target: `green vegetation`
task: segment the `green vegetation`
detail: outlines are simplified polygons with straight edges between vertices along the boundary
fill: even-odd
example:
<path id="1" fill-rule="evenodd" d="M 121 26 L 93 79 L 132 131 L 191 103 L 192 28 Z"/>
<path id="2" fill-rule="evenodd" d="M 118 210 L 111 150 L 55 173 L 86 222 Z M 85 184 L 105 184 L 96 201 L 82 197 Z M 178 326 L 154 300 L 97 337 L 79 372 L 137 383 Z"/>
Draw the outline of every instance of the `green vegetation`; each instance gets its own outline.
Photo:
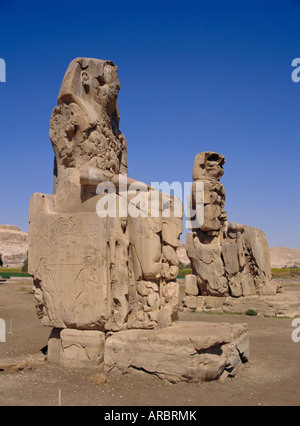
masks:
<path id="1" fill-rule="evenodd" d="M 249 316 L 257 316 L 257 312 L 255 310 L 251 309 L 248 310 L 244 313 Z"/>
<path id="2" fill-rule="evenodd" d="M 275 278 L 282 278 L 291 279 L 297 277 L 299 278 L 300 276 L 300 268 L 273 268 L 271 269 L 272 273 L 272 277 Z"/>
<path id="3" fill-rule="evenodd" d="M 179 272 L 178 276 L 177 277 L 178 279 L 182 279 L 185 278 L 185 275 L 190 274 L 192 274 L 192 269 L 190 268 L 182 268 L 184 269 L 180 269 Z"/>
<path id="4" fill-rule="evenodd" d="M 0 277 L 2 277 L 4 279 L 8 279 L 11 277 L 30 277 L 30 275 L 26 272 L 22 272 L 22 269 L 20 268 L 0 268 Z"/>
<path id="5" fill-rule="evenodd" d="M 31 276 L 27 273 L 17 272 L 0 272 L 0 277 L 2 277 L 4 279 L 8 279 L 12 277 L 29 277 Z"/>
<path id="6" fill-rule="evenodd" d="M 21 273 L 22 271 L 22 269 L 20 268 L 6 268 L 0 267 L 0 273 Z"/>

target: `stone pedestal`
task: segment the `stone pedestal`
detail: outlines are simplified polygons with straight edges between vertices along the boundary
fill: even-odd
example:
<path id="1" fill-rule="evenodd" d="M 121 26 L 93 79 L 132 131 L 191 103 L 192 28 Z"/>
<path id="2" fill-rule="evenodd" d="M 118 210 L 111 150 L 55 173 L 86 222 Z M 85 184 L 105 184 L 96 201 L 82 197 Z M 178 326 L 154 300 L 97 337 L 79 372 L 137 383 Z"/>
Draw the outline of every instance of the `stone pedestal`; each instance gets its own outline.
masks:
<path id="1" fill-rule="evenodd" d="M 244 324 L 215 324 L 199 322 L 178 322 L 167 328 L 159 330 L 130 330 L 116 333 L 107 338 L 105 347 L 104 366 L 106 373 L 110 375 L 119 374 L 128 374 L 133 373 L 137 370 L 156 375 L 161 378 L 173 382 L 204 382 L 223 378 L 235 375 L 244 362 L 248 361 L 249 347 L 248 327 Z"/>
<path id="2" fill-rule="evenodd" d="M 68 368 L 99 369 L 109 376 L 124 374 L 133 374 L 139 371 L 157 376 L 162 379 L 172 382 L 191 382 L 198 383 L 235 376 L 240 367 L 248 360 L 249 352 L 249 339 L 247 325 L 243 324 L 215 324 L 202 322 L 182 321 L 160 330 L 127 330 L 114 333 L 105 333 L 100 331 L 67 329 L 54 329 L 50 336 L 48 346 L 48 361 L 56 363 Z"/>
<path id="3" fill-rule="evenodd" d="M 48 343 L 48 361 L 60 364 L 68 368 L 80 368 L 95 369 L 100 367 L 104 359 L 105 333 L 97 330 L 54 329 L 51 334 Z"/>

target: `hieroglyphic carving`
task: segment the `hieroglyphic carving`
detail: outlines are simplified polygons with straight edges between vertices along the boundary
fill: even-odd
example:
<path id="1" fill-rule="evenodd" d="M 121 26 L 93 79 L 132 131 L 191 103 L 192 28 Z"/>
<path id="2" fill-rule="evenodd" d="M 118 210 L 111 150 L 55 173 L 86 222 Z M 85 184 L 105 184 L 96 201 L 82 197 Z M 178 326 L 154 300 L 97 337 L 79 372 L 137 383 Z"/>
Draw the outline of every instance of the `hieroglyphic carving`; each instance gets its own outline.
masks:
<path id="1" fill-rule="evenodd" d="M 46 325 L 50 324 L 57 327 L 98 328 L 103 330 L 108 316 L 107 295 L 107 264 L 106 229 L 105 222 L 94 214 L 52 215 L 40 212 L 37 219 L 32 221 L 30 227 L 34 230 L 38 229 L 43 238 L 36 239 L 29 252 L 31 269 L 38 295 L 38 314 Z M 35 237 L 33 230 L 30 234 L 31 239 Z"/>

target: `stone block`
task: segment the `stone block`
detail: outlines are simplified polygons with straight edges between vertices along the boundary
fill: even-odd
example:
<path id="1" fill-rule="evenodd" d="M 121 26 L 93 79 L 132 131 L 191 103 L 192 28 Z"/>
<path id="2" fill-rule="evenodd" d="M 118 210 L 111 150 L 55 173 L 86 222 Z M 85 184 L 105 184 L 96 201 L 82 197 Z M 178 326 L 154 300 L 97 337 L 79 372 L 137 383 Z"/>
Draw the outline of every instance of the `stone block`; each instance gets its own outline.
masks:
<path id="1" fill-rule="evenodd" d="M 87 368 L 91 369 L 99 367 L 102 363 L 104 359 L 105 333 L 97 330 L 83 330 L 65 329 L 61 331 L 62 354 L 62 364 L 64 367 L 75 368 Z"/>
<path id="2" fill-rule="evenodd" d="M 47 361 L 53 363 L 61 364 L 62 347 L 61 344 L 61 329 L 55 328 L 51 331 L 51 333 L 48 340 Z"/>
<path id="3" fill-rule="evenodd" d="M 197 278 L 195 275 L 191 274 L 187 274 L 185 277 L 185 293 L 188 295 L 198 296 L 199 291 L 197 283 Z"/>
<path id="4" fill-rule="evenodd" d="M 109 375 L 120 374 L 130 374 L 138 370 L 155 375 L 171 382 L 192 382 L 196 383 L 214 380 L 235 375 L 241 365 L 248 360 L 249 348 L 249 338 L 246 324 L 217 324 L 187 321 L 175 323 L 170 327 L 159 330 L 129 330 L 116 333 L 108 337 L 106 341 L 104 360 L 104 370 Z"/>
<path id="5" fill-rule="evenodd" d="M 189 295 L 187 295 L 183 300 L 183 304 L 186 308 L 191 309 L 196 309 L 197 305 L 197 296 Z"/>
<path id="6" fill-rule="evenodd" d="M 97 330 L 55 329 L 53 329 L 48 342 L 48 361 L 51 362 L 60 364 L 68 368 L 77 368 L 94 369 L 99 367 L 103 363 L 104 357 L 105 333 Z"/>

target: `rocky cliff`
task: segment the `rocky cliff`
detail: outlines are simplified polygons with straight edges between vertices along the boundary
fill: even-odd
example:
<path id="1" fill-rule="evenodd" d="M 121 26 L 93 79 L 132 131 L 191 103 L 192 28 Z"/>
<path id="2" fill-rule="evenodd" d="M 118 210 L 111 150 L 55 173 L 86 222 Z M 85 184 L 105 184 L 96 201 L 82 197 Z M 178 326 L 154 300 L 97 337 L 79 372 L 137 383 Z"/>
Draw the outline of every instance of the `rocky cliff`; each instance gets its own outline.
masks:
<path id="1" fill-rule="evenodd" d="M 0 225 L 0 252 L 2 256 L 3 263 L 5 267 L 21 267 L 23 263 L 26 258 L 28 249 L 28 234 L 20 230 L 17 226 L 11 225 Z"/>
<path id="2" fill-rule="evenodd" d="M 290 267 L 300 267 L 300 249 L 296 249 L 284 247 L 272 247 L 274 248 L 270 248 L 271 265 L 275 268 Z"/>

